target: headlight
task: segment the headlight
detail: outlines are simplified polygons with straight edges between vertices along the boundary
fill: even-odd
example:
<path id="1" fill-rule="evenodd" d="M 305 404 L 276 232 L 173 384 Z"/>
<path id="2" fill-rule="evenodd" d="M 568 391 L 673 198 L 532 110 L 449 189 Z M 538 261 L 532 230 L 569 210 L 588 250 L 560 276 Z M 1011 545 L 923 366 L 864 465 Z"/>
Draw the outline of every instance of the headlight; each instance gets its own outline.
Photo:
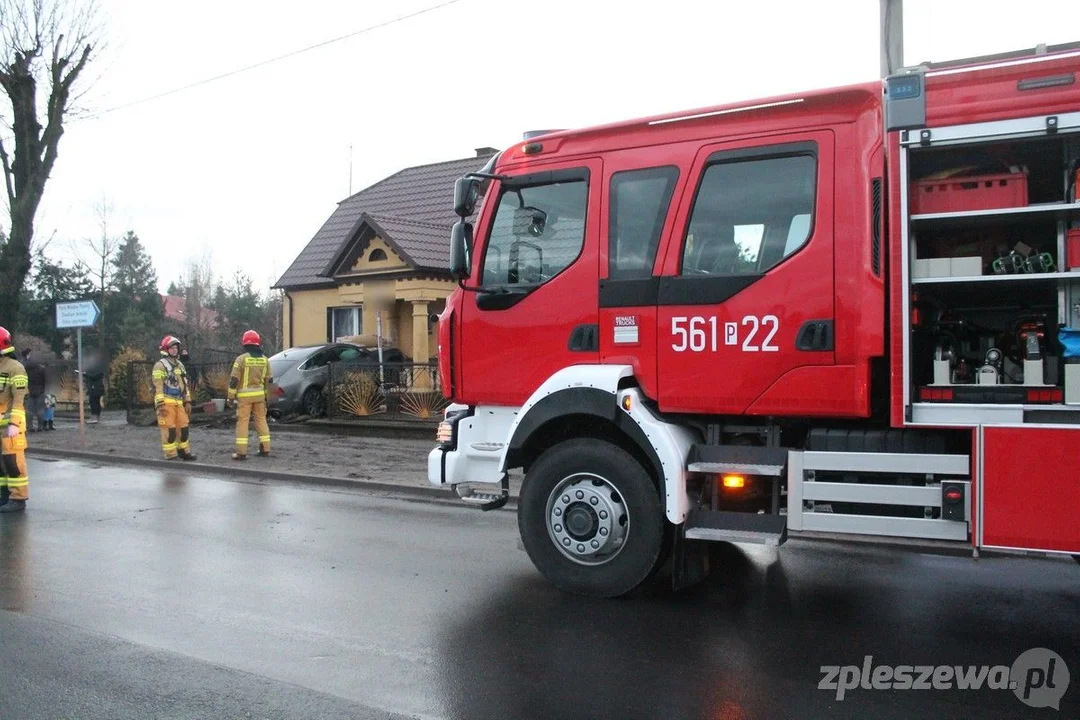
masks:
<path id="1" fill-rule="evenodd" d="M 436 437 L 438 443 L 444 445 L 451 445 L 453 437 L 453 428 L 450 422 L 442 421 L 438 427 Z"/>

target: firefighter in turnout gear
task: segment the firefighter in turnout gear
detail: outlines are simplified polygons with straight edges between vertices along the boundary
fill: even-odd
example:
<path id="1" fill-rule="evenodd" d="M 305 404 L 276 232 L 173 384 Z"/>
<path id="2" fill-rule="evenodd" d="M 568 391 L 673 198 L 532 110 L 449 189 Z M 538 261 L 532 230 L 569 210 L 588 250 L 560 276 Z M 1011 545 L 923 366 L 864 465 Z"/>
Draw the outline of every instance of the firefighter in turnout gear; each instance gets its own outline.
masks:
<path id="1" fill-rule="evenodd" d="M 155 394 L 154 399 L 158 423 L 161 432 L 162 448 L 166 460 L 180 459 L 189 461 L 197 459 L 190 451 L 189 428 L 189 419 L 191 407 L 190 388 L 186 369 L 179 358 L 180 340 L 173 336 L 166 336 L 161 343 L 160 349 L 162 357 L 153 367 L 152 376 Z"/>
<path id="2" fill-rule="evenodd" d="M 235 450 L 232 456 L 234 460 L 243 460 L 247 458 L 249 422 L 253 414 L 259 443 L 259 456 L 268 456 L 270 452 L 270 433 L 267 421 L 267 386 L 272 380 L 269 363 L 261 348 L 261 339 L 257 332 L 249 330 L 243 334 L 241 343 L 246 351 L 235 359 L 232 369 L 228 392 L 228 405 L 237 407 Z"/>
<path id="3" fill-rule="evenodd" d="M 28 475 L 25 457 L 27 425 L 25 407 L 25 398 L 28 392 L 28 376 L 24 367 L 17 359 L 11 333 L 0 326 L 0 441 L 2 448 L 0 455 L 0 514 L 24 511 L 28 497 Z"/>

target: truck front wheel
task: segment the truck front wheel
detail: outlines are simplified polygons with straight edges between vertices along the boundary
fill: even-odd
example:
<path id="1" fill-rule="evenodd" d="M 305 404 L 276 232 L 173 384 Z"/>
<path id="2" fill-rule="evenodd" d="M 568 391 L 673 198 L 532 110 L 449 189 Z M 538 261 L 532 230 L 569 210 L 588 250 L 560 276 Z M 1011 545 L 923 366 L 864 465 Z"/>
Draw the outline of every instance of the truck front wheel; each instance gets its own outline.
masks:
<path id="1" fill-rule="evenodd" d="M 589 596 L 616 597 L 632 591 L 647 579 L 657 565 L 664 538 L 664 513 L 657 490 L 650 476 L 632 455 L 613 444 L 597 439 L 578 439 L 559 443 L 542 454 L 530 468 L 524 480 L 518 506 L 518 525 L 523 544 L 534 565 L 555 586 L 565 591 Z"/>

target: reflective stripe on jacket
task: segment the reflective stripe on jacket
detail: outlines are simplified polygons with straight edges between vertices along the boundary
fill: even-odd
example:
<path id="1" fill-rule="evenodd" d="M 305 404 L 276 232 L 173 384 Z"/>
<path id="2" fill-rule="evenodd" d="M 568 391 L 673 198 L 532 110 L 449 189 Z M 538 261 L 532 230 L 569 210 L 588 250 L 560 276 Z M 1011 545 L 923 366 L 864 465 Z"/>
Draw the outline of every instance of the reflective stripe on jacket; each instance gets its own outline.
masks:
<path id="1" fill-rule="evenodd" d="M 228 394 L 229 399 L 258 398 L 265 398 L 267 386 L 272 380 L 269 367 L 269 359 L 262 355 L 253 355 L 249 353 L 243 353 L 237 357 L 233 364 Z"/>

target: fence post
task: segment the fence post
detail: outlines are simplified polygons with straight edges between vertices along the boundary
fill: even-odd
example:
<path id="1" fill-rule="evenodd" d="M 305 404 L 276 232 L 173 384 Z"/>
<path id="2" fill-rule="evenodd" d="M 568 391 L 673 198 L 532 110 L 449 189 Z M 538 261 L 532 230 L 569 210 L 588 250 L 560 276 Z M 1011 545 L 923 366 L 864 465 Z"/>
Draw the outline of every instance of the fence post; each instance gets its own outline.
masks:
<path id="1" fill-rule="evenodd" d="M 336 417 L 334 385 L 335 381 L 335 370 L 336 362 L 330 362 L 328 365 L 328 375 L 327 386 L 325 389 L 325 402 L 324 400 L 325 413 L 327 420 L 334 420 Z"/>
<path id="2" fill-rule="evenodd" d="M 127 423 L 132 424 L 133 418 L 137 394 L 135 390 L 134 371 L 134 361 L 130 359 L 127 363 L 126 382 L 126 406 Z"/>

